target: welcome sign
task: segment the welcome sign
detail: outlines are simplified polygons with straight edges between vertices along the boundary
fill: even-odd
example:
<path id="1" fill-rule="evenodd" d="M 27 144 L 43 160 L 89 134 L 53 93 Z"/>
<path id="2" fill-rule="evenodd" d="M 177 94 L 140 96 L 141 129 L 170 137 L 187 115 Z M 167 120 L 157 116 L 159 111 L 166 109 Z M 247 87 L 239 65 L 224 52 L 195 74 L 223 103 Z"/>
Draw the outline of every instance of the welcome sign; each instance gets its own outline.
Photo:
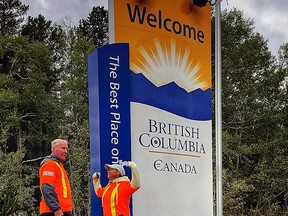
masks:
<path id="1" fill-rule="evenodd" d="M 155 216 L 173 216 L 177 215 L 189 216 L 194 215 L 209 216 L 213 215 L 212 146 L 211 79 L 211 37 L 210 6 L 199 8 L 191 5 L 189 0 L 109 0 L 109 31 L 110 43 L 117 43 L 98 50 L 90 62 L 97 61 L 99 65 L 95 70 L 89 69 L 89 74 L 97 73 L 99 75 L 89 75 L 89 101 L 99 99 L 99 103 L 94 104 L 96 108 L 90 106 L 91 172 L 97 169 L 103 171 L 103 161 L 110 163 L 118 163 L 124 160 L 133 160 L 138 166 L 141 179 L 141 188 L 133 196 L 132 212 L 134 216 L 150 215 Z M 109 64 L 102 67 L 110 55 L 127 63 L 120 63 L 117 72 L 118 85 L 110 86 L 111 79 L 101 79 L 103 73 L 110 74 Z M 100 200 L 95 199 L 92 191 L 92 215 L 99 215 L 101 208 Z M 111 125 L 111 120 L 120 122 L 117 128 L 118 144 L 113 143 L 111 137 L 115 127 Z M 111 99 L 111 93 L 107 92 L 106 98 L 101 96 L 104 82 L 108 91 L 115 90 L 117 94 L 112 93 L 115 97 Z M 111 115 L 111 100 L 119 105 L 117 109 L 118 115 Z M 102 105 L 102 99 L 108 101 L 106 105 Z M 127 48 L 123 48 L 123 43 L 127 43 Z M 93 94 L 93 86 L 96 90 L 97 94 Z M 106 174 L 100 181 L 105 181 Z M 124 108 L 120 112 L 120 104 Z M 104 61 L 100 56 L 106 56 Z M 101 55 L 107 51 L 108 55 Z M 90 78 L 97 81 L 90 81 Z"/>

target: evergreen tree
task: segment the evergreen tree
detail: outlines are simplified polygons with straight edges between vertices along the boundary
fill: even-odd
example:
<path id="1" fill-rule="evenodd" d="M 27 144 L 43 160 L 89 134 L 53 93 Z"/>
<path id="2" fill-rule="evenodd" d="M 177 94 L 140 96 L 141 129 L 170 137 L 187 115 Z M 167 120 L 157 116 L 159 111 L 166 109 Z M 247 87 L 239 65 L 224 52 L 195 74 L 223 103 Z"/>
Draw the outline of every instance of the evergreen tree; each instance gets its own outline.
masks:
<path id="1" fill-rule="evenodd" d="M 105 7 L 101 7 L 97 6 L 99 7 L 93 7 L 93 8 L 87 19 L 84 19 L 80 20 L 80 25 L 79 23 L 78 31 L 83 34 L 86 38 L 91 39 L 96 47 L 97 48 L 102 46 L 108 43 L 108 11 L 103 8 Z"/>
<path id="2" fill-rule="evenodd" d="M 229 12 L 223 11 L 221 20 L 222 30 L 222 87 L 223 107 L 222 111 L 223 125 L 223 158 L 224 178 L 228 180 L 224 184 L 224 200 L 231 200 L 227 203 L 237 202 L 237 208 L 233 208 L 233 205 L 223 205 L 227 214 L 237 215 L 268 214 L 280 215 L 283 210 L 283 206 L 279 204 L 284 202 L 284 197 L 287 196 L 287 183 L 275 173 L 282 173 L 287 178 L 288 174 L 286 170 L 287 164 L 279 162 L 288 156 L 283 153 L 284 149 L 283 138 L 283 122 L 280 118 L 284 108 L 283 82 L 285 78 L 285 74 L 281 68 L 277 63 L 276 58 L 272 56 L 268 49 L 267 42 L 260 34 L 254 31 L 253 21 L 250 19 L 244 19 L 242 12 L 235 9 Z M 286 204 L 286 214 L 287 212 L 287 202 Z"/>
<path id="3" fill-rule="evenodd" d="M 65 66 L 64 51 L 65 53 L 65 44 L 64 37 L 65 39 L 65 34 L 62 27 L 57 24 L 52 25 L 52 21 L 50 20 L 46 21 L 45 17 L 43 15 L 39 15 L 35 18 L 29 16 L 27 21 L 22 27 L 21 34 L 26 37 L 28 37 L 29 42 L 37 41 L 45 43 L 49 48 L 51 52 L 51 56 L 49 56 L 53 65 L 50 71 L 47 71 L 47 76 L 48 78 L 46 84 L 46 90 L 51 92 L 55 83 L 59 82 L 59 75 Z"/>
<path id="4" fill-rule="evenodd" d="M 70 48 L 67 54 L 67 67 L 62 75 L 63 84 L 61 94 L 61 102 L 65 108 L 65 120 L 61 130 L 64 136 L 68 138 L 70 144 L 69 151 L 69 166 L 70 182 L 73 189 L 73 196 L 75 211 L 76 215 L 91 215 L 90 208 L 90 153 L 89 149 L 88 104 L 88 54 L 93 51 L 94 47 L 92 42 L 87 42 L 87 39 L 76 33 L 74 28 L 69 31 L 67 40 L 70 44 L 66 46 Z"/>
<path id="5" fill-rule="evenodd" d="M 0 186 L 0 201 L 2 209 L 1 215 L 12 215 L 12 213 L 33 215 L 37 211 L 38 207 L 37 201 L 40 197 L 40 192 L 37 188 L 38 183 L 37 171 L 39 164 L 22 164 L 21 161 L 32 159 L 45 155 L 51 152 L 50 147 L 50 141 L 60 134 L 59 127 L 63 112 L 58 96 L 59 90 L 59 76 L 63 62 L 61 51 L 63 52 L 62 45 L 61 29 L 59 26 L 51 27 L 51 21 L 46 22 L 44 17 L 40 16 L 36 19 L 30 18 L 22 30 L 20 25 L 23 20 L 23 16 L 28 8 L 18 1 L 10 0 L 12 1 L 0 1 L 1 12 L 0 19 L 1 26 L 0 43 L 0 151 L 1 160 L 0 167 L 1 171 Z M 24 36 L 19 35 L 21 31 Z"/>
<path id="6" fill-rule="evenodd" d="M 10 35 L 14 35 L 19 31 L 19 27 L 22 22 L 23 22 L 24 18 L 24 16 L 29 8 L 29 6 L 23 5 L 20 0 L 0 0 L 0 36 L 5 34 Z"/>
<path id="7" fill-rule="evenodd" d="M 49 36 L 49 29 L 50 31 L 52 20 L 46 21 L 43 15 L 38 15 L 37 19 L 30 16 L 28 16 L 28 18 L 27 23 L 23 25 L 21 32 L 21 33 L 23 36 L 27 36 L 29 38 L 29 42 L 36 41 L 36 40 L 39 41 L 43 42 L 47 41 L 47 40 Z"/>

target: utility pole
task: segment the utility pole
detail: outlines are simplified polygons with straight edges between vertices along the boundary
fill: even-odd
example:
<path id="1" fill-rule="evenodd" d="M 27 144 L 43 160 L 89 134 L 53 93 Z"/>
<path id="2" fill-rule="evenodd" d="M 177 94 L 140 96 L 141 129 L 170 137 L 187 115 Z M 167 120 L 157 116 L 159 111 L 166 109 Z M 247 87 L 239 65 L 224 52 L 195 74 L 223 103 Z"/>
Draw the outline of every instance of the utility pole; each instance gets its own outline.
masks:
<path id="1" fill-rule="evenodd" d="M 223 216 L 222 191 L 222 95 L 221 97 L 222 90 L 221 85 L 222 87 L 222 74 L 221 67 L 222 69 L 221 60 L 221 0 L 217 0 L 215 6 L 215 119 L 216 141 L 216 206 L 217 216 Z"/>

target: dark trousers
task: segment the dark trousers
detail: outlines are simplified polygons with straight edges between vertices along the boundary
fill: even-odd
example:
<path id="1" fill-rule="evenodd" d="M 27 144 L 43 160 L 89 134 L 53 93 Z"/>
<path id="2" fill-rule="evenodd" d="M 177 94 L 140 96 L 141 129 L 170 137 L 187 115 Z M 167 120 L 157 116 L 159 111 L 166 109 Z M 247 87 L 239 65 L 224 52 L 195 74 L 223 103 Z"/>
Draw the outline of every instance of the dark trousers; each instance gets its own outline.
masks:
<path id="1" fill-rule="evenodd" d="M 44 213 L 39 216 L 54 216 L 54 213 L 52 212 L 50 213 Z M 63 212 L 64 216 L 71 216 L 73 215 L 69 212 Z"/>

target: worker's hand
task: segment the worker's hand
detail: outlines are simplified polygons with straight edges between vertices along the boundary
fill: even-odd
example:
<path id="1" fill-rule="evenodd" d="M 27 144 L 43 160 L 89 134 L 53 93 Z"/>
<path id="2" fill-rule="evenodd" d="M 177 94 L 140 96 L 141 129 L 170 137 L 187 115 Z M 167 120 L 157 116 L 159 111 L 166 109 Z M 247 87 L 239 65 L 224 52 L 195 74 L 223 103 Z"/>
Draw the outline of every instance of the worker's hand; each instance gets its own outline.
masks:
<path id="1" fill-rule="evenodd" d="M 56 211 L 55 210 L 54 215 L 57 216 L 63 216 L 64 215 L 61 209 L 60 209 Z"/>
<path id="2" fill-rule="evenodd" d="M 128 167 L 133 168 L 137 167 L 137 166 L 133 161 L 129 161 L 128 163 Z"/>
<path id="3" fill-rule="evenodd" d="M 100 172 L 95 172 L 92 176 L 93 181 L 98 181 L 101 175 Z"/>

